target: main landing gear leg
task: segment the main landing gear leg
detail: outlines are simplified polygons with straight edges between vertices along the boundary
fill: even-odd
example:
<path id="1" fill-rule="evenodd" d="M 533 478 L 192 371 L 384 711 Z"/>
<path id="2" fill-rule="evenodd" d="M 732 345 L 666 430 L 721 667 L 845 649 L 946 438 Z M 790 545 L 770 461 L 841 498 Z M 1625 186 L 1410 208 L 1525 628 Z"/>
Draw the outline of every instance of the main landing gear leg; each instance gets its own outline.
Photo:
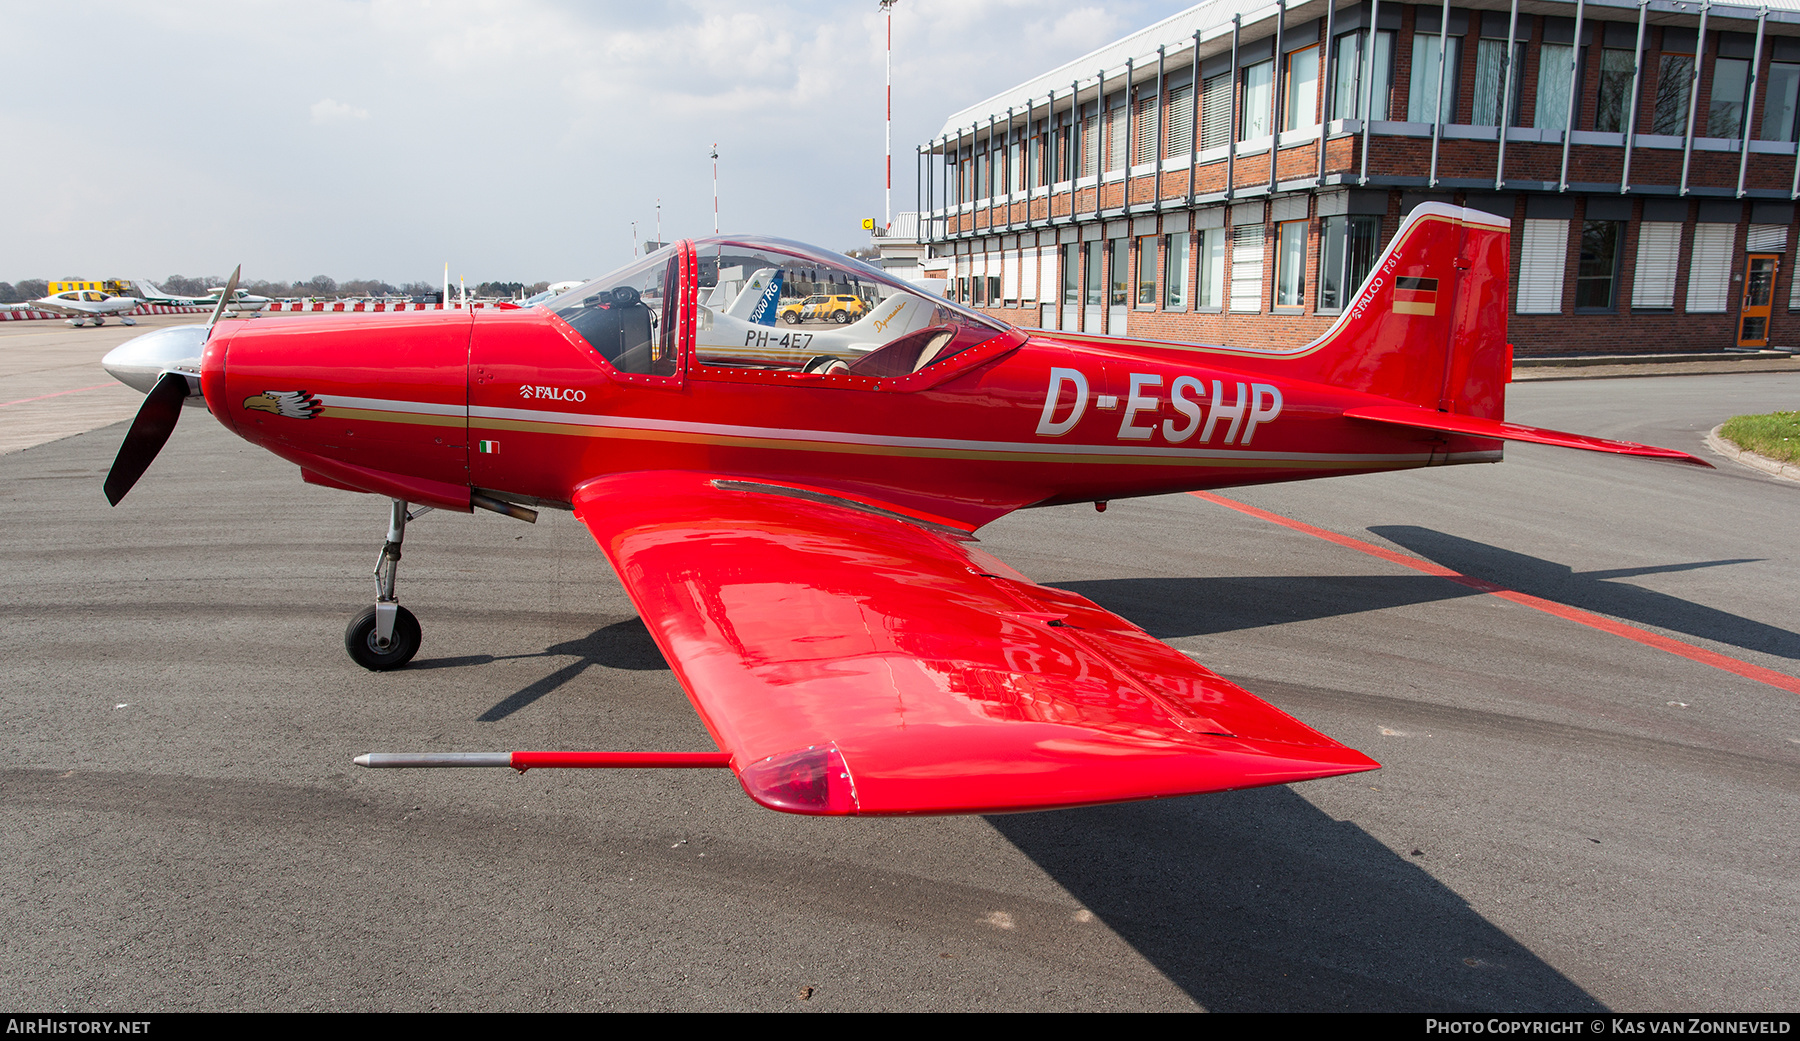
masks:
<path id="1" fill-rule="evenodd" d="M 373 671 L 386 671 L 401 668 L 413 658 L 421 644 L 421 629 L 414 615 L 398 603 L 395 591 L 397 572 L 407 522 L 430 511 L 432 507 L 426 506 L 409 513 L 406 501 L 392 500 L 389 529 L 374 571 L 377 595 L 375 604 L 357 615 L 346 629 L 345 640 L 347 652 L 358 664 Z"/>

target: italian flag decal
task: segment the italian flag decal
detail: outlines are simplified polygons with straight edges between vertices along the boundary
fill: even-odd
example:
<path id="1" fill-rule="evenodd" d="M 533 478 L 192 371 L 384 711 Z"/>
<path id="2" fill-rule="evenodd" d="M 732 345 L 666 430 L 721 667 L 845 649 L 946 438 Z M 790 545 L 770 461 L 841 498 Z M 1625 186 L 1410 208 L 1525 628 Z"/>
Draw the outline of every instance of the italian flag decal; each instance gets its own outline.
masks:
<path id="1" fill-rule="evenodd" d="M 497 454 L 499 450 L 499 445 L 497 441 L 489 440 L 480 440 L 477 444 L 478 453 L 483 454 Z"/>

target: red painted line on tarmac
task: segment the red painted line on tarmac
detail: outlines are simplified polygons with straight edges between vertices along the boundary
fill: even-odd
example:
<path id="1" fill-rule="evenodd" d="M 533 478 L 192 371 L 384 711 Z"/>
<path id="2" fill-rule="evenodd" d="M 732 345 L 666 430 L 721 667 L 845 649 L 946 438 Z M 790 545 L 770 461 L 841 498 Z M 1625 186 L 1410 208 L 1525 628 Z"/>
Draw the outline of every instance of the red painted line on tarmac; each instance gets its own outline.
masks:
<path id="1" fill-rule="evenodd" d="M 1526 594 L 1379 546 L 1206 492 L 1195 491 L 1194 496 L 1262 520 L 1277 524 L 1423 573 L 1447 579 L 1470 588 L 1494 596 L 1787 691 L 1800 695 L 1800 679 L 1705 649 L 1575 607 Z"/>
<path id="2" fill-rule="evenodd" d="M 44 395 L 0 403 L 0 408 L 71 394 L 86 392 L 113 386 L 118 386 L 122 384 L 109 383 L 62 391 Z"/>

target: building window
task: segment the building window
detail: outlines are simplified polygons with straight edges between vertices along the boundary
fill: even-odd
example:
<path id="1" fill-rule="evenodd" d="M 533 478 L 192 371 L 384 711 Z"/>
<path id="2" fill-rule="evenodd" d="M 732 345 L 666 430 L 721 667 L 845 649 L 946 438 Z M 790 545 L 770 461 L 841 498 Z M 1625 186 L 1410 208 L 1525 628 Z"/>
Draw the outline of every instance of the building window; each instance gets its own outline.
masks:
<path id="1" fill-rule="evenodd" d="M 1136 273 L 1137 277 L 1137 307 L 1142 310 L 1154 310 L 1156 305 L 1157 235 L 1139 237 L 1137 241 Z"/>
<path id="2" fill-rule="evenodd" d="M 1707 115 L 1707 137 L 1737 139 L 1742 131 L 1743 116 L 1749 81 L 1749 61 L 1741 59 L 1719 58 L 1715 63 L 1710 105 Z"/>
<path id="3" fill-rule="evenodd" d="M 1242 116 L 1239 141 L 1247 141 L 1271 136 L 1270 118 L 1272 114 L 1274 61 L 1270 60 L 1246 67 L 1243 73 L 1244 84 Z"/>
<path id="4" fill-rule="evenodd" d="M 1304 306 L 1304 290 L 1307 236 L 1307 220 L 1286 221 L 1277 225 L 1277 243 L 1274 306 L 1282 308 L 1300 308 Z"/>
<path id="5" fill-rule="evenodd" d="M 1193 84 L 1184 84 L 1174 88 L 1168 93 L 1166 122 L 1168 128 L 1166 138 L 1166 157 L 1171 158 L 1184 158 L 1190 155 L 1193 149 Z"/>
<path id="6" fill-rule="evenodd" d="M 1506 70 L 1508 43 L 1505 39 L 1480 39 L 1477 50 L 1476 82 L 1474 86 L 1472 124 L 1483 126 L 1497 126 L 1502 95 L 1506 90 Z M 1512 47 L 1511 102 L 1507 126 L 1517 126 L 1520 120 L 1520 98 L 1522 94 L 1525 46 L 1518 43 Z"/>
<path id="7" fill-rule="evenodd" d="M 1080 305 L 1080 290 L 1079 281 L 1081 269 L 1079 243 L 1067 243 L 1062 246 L 1061 277 L 1062 292 L 1061 301 L 1065 308 L 1072 309 Z"/>
<path id="8" fill-rule="evenodd" d="M 1634 76 L 1634 52 L 1620 49 L 1603 49 L 1594 129 L 1601 132 L 1622 132 L 1628 113 L 1631 86 Z"/>
<path id="9" fill-rule="evenodd" d="M 1320 48 L 1315 45 L 1291 52 L 1287 58 L 1287 75 L 1285 87 L 1285 121 L 1282 129 L 1291 130 L 1314 126 L 1318 123 L 1317 112 Z"/>
<path id="10" fill-rule="evenodd" d="M 1107 241 L 1107 252 L 1110 270 L 1110 284 L 1107 304 L 1112 308 L 1126 308 L 1130 301 L 1130 290 L 1129 273 L 1127 269 L 1129 258 L 1128 240 L 1124 238 L 1117 238 Z"/>
<path id="11" fill-rule="evenodd" d="M 1584 221 L 1578 262 L 1575 307 L 1577 311 L 1614 311 L 1614 288 L 1618 269 L 1619 241 L 1623 224 L 1616 221 Z"/>
<path id="12" fill-rule="evenodd" d="M 1225 233 L 1221 227 L 1196 231 L 1196 258 L 1197 264 L 1196 309 L 1215 310 L 1223 306 L 1225 265 Z"/>
<path id="13" fill-rule="evenodd" d="M 1231 128 L 1232 76 L 1227 73 L 1211 77 L 1203 81 L 1202 90 L 1200 150 L 1226 147 L 1229 142 Z"/>
<path id="14" fill-rule="evenodd" d="M 1149 88 L 1141 92 L 1135 104 L 1134 141 L 1130 159 L 1134 165 L 1152 161 L 1157 154 L 1157 97 L 1154 88 Z"/>
<path id="15" fill-rule="evenodd" d="M 1763 140 L 1792 141 L 1796 139 L 1797 108 L 1800 108 L 1800 64 L 1773 62 L 1769 67 L 1767 79 L 1768 86 L 1764 102 L 1765 106 L 1760 135 Z"/>
<path id="16" fill-rule="evenodd" d="M 1678 222 L 1639 222 L 1631 307 L 1636 310 L 1673 309 L 1679 259 L 1682 223 Z"/>
<path id="17" fill-rule="evenodd" d="M 1164 240 L 1163 284 L 1164 288 L 1162 306 L 1166 311 L 1181 311 L 1187 308 L 1188 260 L 1189 234 L 1184 232 L 1167 235 Z"/>
<path id="18" fill-rule="evenodd" d="M 1570 222 L 1566 220 L 1525 219 L 1520 251 L 1521 256 L 1517 282 L 1517 299 L 1516 312 L 1520 314 L 1559 314 L 1565 277 Z"/>
<path id="19" fill-rule="evenodd" d="M 1723 313 L 1730 309 L 1732 265 L 1736 228 L 1735 224 L 1701 223 L 1695 228 L 1688 272 L 1686 311 L 1690 313 Z"/>
<path id="20" fill-rule="evenodd" d="M 1231 286 L 1230 310 L 1234 312 L 1256 313 L 1261 311 L 1264 260 L 1265 228 L 1260 223 L 1235 227 L 1232 231 Z"/>
<path id="21" fill-rule="evenodd" d="M 1105 296 L 1105 247 L 1103 242 L 1095 241 L 1087 244 L 1086 249 L 1087 258 L 1085 304 L 1088 309 L 1098 310 L 1104 306 Z M 1088 331 L 1099 331 L 1095 329 Z"/>
<path id="22" fill-rule="evenodd" d="M 1371 85 L 1366 77 L 1373 75 L 1372 119 L 1386 121 L 1389 117 L 1389 103 L 1392 75 L 1393 31 L 1376 32 L 1373 60 L 1365 63 L 1364 56 L 1368 43 L 1366 32 L 1340 35 L 1334 43 L 1337 49 L 1332 90 L 1331 119 L 1363 118 Z"/>
<path id="23" fill-rule="evenodd" d="M 1570 101 L 1572 46 L 1546 43 L 1540 46 L 1536 101 L 1533 126 L 1540 129 L 1562 130 L 1566 128 Z"/>
<path id="24" fill-rule="evenodd" d="M 1125 166 L 1129 144 L 1129 132 L 1128 109 L 1122 101 L 1108 112 L 1106 138 L 1104 145 L 1107 151 L 1107 161 L 1106 170 L 1110 172 L 1122 170 Z"/>
<path id="25" fill-rule="evenodd" d="M 1408 107 L 1408 122 L 1429 123 L 1439 119 L 1446 124 L 1454 121 L 1461 39 L 1453 36 L 1444 41 L 1447 46 L 1443 53 L 1447 59 L 1441 72 L 1444 92 L 1441 105 L 1438 93 L 1440 74 L 1440 41 L 1439 36 L 1418 34 L 1413 39 L 1411 76 Z"/>
<path id="26" fill-rule="evenodd" d="M 1692 54 L 1663 53 L 1660 58 L 1657 91 L 1652 132 L 1659 135 L 1685 136 L 1686 132 L 1695 58 Z"/>
<path id="27" fill-rule="evenodd" d="M 1099 155 L 1098 120 L 1095 115 L 1088 115 L 1082 119 L 1080 126 L 1081 148 L 1081 156 L 1080 177 L 1087 178 L 1097 176 Z"/>
<path id="28" fill-rule="evenodd" d="M 1024 169 L 1021 163 L 1021 142 L 1015 139 L 1008 146 L 1007 154 L 1008 168 L 1007 180 L 1009 192 L 1015 192 L 1021 191 L 1025 188 Z"/>
<path id="29" fill-rule="evenodd" d="M 1322 238 L 1317 309 L 1322 312 L 1339 312 L 1346 306 L 1368 276 L 1376 257 L 1381 218 L 1374 216 L 1334 216 L 1324 218 L 1321 223 Z"/>

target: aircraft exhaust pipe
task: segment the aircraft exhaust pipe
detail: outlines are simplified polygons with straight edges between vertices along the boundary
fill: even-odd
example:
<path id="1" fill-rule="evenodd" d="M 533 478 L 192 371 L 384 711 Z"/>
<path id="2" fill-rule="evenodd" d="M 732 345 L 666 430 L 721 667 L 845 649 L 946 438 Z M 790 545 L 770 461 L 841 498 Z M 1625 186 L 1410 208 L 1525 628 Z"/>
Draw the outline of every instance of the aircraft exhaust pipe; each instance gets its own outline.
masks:
<path id="1" fill-rule="evenodd" d="M 711 768 L 730 768 L 731 754 L 723 752 L 636 752 L 536 751 L 523 752 L 369 753 L 355 757 L 354 764 L 369 768 L 428 768 L 509 767 L 522 773 L 532 768 L 616 769 L 621 768 L 656 769 Z"/>
<path id="2" fill-rule="evenodd" d="M 472 506 L 511 517 L 529 523 L 535 523 L 538 516 L 536 511 L 514 504 L 495 499 L 478 493 L 472 493 L 470 499 Z"/>

